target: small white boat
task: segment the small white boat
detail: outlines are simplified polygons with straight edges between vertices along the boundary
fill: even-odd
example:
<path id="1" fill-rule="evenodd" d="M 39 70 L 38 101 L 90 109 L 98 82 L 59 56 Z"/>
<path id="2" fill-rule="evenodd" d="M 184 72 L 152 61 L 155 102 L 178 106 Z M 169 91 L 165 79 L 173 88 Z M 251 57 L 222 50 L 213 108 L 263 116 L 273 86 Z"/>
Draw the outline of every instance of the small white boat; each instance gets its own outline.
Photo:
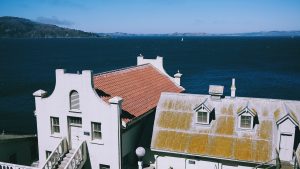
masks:
<path id="1" fill-rule="evenodd" d="M 183 38 L 182 37 L 181 42 L 183 42 Z"/>

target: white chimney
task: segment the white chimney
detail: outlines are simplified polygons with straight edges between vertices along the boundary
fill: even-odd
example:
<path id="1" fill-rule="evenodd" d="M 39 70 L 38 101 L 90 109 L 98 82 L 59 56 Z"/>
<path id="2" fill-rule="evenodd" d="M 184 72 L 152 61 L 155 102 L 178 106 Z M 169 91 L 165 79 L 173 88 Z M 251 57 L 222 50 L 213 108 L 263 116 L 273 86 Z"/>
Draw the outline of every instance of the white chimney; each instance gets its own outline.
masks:
<path id="1" fill-rule="evenodd" d="M 179 71 L 178 69 L 178 71 L 174 76 L 174 80 L 176 84 L 180 86 L 181 84 L 181 77 L 182 75 Z"/>
<path id="2" fill-rule="evenodd" d="M 236 89 L 235 82 L 235 78 L 232 78 L 231 92 L 231 98 L 235 98 L 236 96 Z"/>

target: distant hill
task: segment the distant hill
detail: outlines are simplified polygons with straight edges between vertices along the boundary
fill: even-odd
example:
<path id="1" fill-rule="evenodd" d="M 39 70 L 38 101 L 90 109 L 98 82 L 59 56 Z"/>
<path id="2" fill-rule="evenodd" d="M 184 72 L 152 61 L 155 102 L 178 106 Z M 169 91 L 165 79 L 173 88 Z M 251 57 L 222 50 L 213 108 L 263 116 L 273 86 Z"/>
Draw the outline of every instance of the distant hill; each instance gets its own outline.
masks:
<path id="1" fill-rule="evenodd" d="M 5 16 L 6 17 L 0 17 L 0 38 L 83 38 L 81 37 L 87 38 L 94 37 L 92 38 L 98 37 L 102 37 L 99 35 L 94 33 L 90 33 L 78 30 L 70 29 L 66 28 L 62 28 L 55 25 L 45 24 L 32 21 L 31 20 L 22 18 Z"/>
<path id="2" fill-rule="evenodd" d="M 172 37 L 194 37 L 221 36 L 226 36 L 247 37 L 295 37 L 293 36 L 298 37 L 300 36 L 300 31 L 268 31 L 264 32 L 257 32 L 241 33 L 223 34 L 219 34 L 201 33 L 182 33 L 174 32 L 176 33 L 157 34 L 135 34 L 119 32 L 111 33 L 99 33 L 97 34 L 103 36 L 122 37 L 143 36 L 162 36 L 167 37 L 165 36 Z"/>

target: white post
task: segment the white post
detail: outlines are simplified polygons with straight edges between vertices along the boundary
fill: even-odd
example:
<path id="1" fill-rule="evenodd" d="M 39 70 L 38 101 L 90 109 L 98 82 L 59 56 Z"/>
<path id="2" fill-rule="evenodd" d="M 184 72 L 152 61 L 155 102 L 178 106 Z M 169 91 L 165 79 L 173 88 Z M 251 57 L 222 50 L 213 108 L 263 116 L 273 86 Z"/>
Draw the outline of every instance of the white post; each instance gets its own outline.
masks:
<path id="1" fill-rule="evenodd" d="M 136 154 L 138 158 L 138 169 L 143 169 L 143 160 L 141 159 L 145 156 L 145 152 L 146 153 L 144 148 L 142 147 L 138 147 L 136 150 Z"/>
<path id="2" fill-rule="evenodd" d="M 236 89 L 235 82 L 235 78 L 232 79 L 231 92 L 231 98 L 235 98 L 236 96 Z"/>
<path id="3" fill-rule="evenodd" d="M 116 169 L 121 169 L 122 167 L 122 160 L 121 139 L 121 130 L 120 125 L 121 122 L 120 117 L 122 110 L 122 105 L 123 99 L 120 97 L 117 96 L 112 98 L 109 101 L 112 113 L 112 125 L 111 127 L 113 132 L 110 134 L 114 136 L 114 139 L 110 141 L 114 142 L 115 145 L 117 145 L 116 149 L 113 149 L 115 155 L 117 156 L 115 160 L 112 160 L 118 163 Z M 113 156 L 112 158 L 114 158 Z M 114 166 L 113 168 L 115 168 Z"/>
<path id="4" fill-rule="evenodd" d="M 174 80 L 176 84 L 180 86 L 181 84 L 181 77 L 182 75 L 179 71 L 178 69 L 178 71 L 174 76 Z"/>
<path id="5" fill-rule="evenodd" d="M 143 169 L 143 161 L 138 161 L 138 169 Z"/>

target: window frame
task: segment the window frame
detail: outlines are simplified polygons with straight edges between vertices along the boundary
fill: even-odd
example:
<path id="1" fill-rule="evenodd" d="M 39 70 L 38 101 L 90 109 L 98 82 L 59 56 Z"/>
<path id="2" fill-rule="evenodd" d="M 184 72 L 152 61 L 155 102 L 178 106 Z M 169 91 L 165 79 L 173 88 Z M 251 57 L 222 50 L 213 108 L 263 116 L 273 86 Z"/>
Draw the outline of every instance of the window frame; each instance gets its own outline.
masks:
<path id="1" fill-rule="evenodd" d="M 103 139 L 102 130 L 102 124 L 99 122 L 91 122 L 91 140 L 94 141 L 99 141 Z M 100 133 L 100 138 L 95 138 L 95 136 L 94 132 L 99 133 Z M 100 125 L 100 130 L 95 129 L 95 125 L 99 125 L 98 124 Z"/>
<path id="2" fill-rule="evenodd" d="M 209 122 L 208 123 L 209 119 L 208 117 L 210 116 L 207 114 L 210 114 L 206 111 L 197 111 L 197 123 L 202 124 L 208 124 Z M 205 114 L 204 116 L 204 114 L 206 113 L 206 119 L 204 119 Z M 199 121 L 199 117 L 201 120 L 202 121 Z"/>
<path id="3" fill-rule="evenodd" d="M 56 117 L 50 116 L 50 121 L 51 135 L 60 134 L 60 128 L 59 117 Z M 55 121 L 53 120 L 57 119 L 58 124 L 55 124 Z M 58 127 L 58 132 L 55 131 L 55 127 Z"/>
<path id="4" fill-rule="evenodd" d="M 71 92 L 70 90 L 69 97 L 69 107 L 70 111 L 75 112 L 80 112 L 80 96 L 78 91 L 74 90 L 72 90 Z M 74 103 L 72 102 L 77 99 L 78 100 L 78 104 L 77 102 L 78 105 L 78 108 L 74 108 Z M 78 98 L 73 98 L 72 99 L 73 93 L 77 93 Z"/>
<path id="5" fill-rule="evenodd" d="M 245 130 L 252 130 L 253 128 L 253 121 L 254 117 L 249 113 L 247 111 L 239 115 L 239 128 Z M 250 117 L 250 125 L 251 126 L 247 127 L 242 126 L 242 116 L 246 117 Z"/>

